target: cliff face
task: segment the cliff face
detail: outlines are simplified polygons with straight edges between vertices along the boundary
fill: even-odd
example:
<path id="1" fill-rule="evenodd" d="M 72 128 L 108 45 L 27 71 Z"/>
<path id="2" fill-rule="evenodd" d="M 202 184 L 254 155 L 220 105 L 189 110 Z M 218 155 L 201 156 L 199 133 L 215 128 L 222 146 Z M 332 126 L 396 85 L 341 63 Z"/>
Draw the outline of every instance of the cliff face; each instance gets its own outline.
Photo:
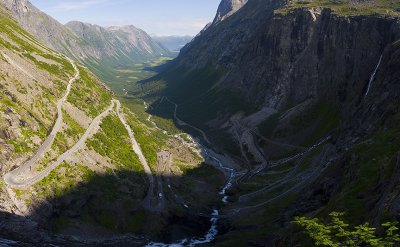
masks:
<path id="1" fill-rule="evenodd" d="M 269 1 L 253 0 L 244 5 L 242 9 L 226 20 L 221 22 L 217 25 L 212 25 L 204 31 L 185 47 L 181 51 L 178 61 L 190 66 L 199 67 L 203 67 L 208 63 L 229 67 L 237 61 L 235 56 L 239 55 L 240 51 L 247 49 L 249 43 L 254 35 L 258 33 L 261 26 L 267 23 L 272 18 L 274 9 L 278 8 L 280 1 Z M 223 0 L 220 5 L 227 4 Z M 217 14 L 217 19 L 220 14 L 220 10 Z"/>
<path id="2" fill-rule="evenodd" d="M 278 109 L 284 107 L 289 99 L 298 103 L 309 97 L 316 97 L 336 99 L 338 95 L 341 101 L 352 98 L 354 94 L 361 95 L 372 72 L 384 48 L 389 44 L 397 39 L 399 35 L 399 26 L 397 20 L 377 17 L 345 17 L 337 16 L 327 9 L 316 12 L 305 10 L 297 10 L 287 15 L 275 15 L 264 19 L 262 24 L 255 24 L 245 19 L 237 28 L 220 33 L 222 28 L 212 28 L 201 37 L 197 39 L 183 51 L 178 62 L 191 67 L 203 67 L 207 64 L 212 64 L 217 67 L 225 68 L 229 75 L 218 85 L 231 89 L 236 89 L 244 94 L 248 98 L 255 99 L 258 105 L 267 105 Z M 229 21 L 234 25 L 234 19 Z"/>
<path id="3" fill-rule="evenodd" d="M 214 20 L 214 24 L 218 23 L 218 22 L 222 21 L 232 15 L 236 12 L 247 3 L 248 0 L 222 0 L 218 8 L 216 16 Z"/>
<path id="4" fill-rule="evenodd" d="M 326 101 L 345 112 L 359 104 L 367 90 L 369 79 L 377 64 L 384 49 L 399 38 L 400 30 L 398 19 L 375 16 L 341 16 L 328 9 L 319 8 L 309 9 L 298 9 L 286 14 L 273 13 L 280 7 L 279 3 L 253 0 L 247 3 L 242 10 L 217 26 L 212 26 L 184 48 L 175 63 L 173 68 L 185 68 L 203 70 L 210 66 L 217 70 L 224 70 L 223 76 L 215 80 L 208 89 L 219 91 L 230 91 L 241 95 L 241 99 L 259 109 L 267 107 L 279 112 L 302 103 L 309 99 Z M 173 87 L 177 83 L 171 82 L 169 87 Z M 177 90 L 182 85 L 176 85 Z"/>
<path id="5" fill-rule="evenodd" d="M 205 130 L 214 144 L 227 153 L 247 172 L 237 180 L 239 185 L 231 191 L 231 205 L 227 206 L 226 213 L 240 212 L 226 222 L 227 229 L 236 229 L 221 236 L 219 240 L 226 244 L 240 243 L 262 245 L 276 238 L 281 239 L 273 243 L 280 246 L 292 246 L 298 244 L 287 232 L 294 215 L 319 214 L 325 215 L 334 210 L 347 212 L 349 221 L 355 224 L 367 221 L 377 224 L 385 217 L 395 217 L 399 209 L 397 187 L 400 183 L 392 174 L 398 174 L 399 128 L 398 92 L 399 72 L 398 41 L 400 37 L 400 23 L 398 17 L 361 12 L 354 3 L 352 13 L 342 12 L 326 6 L 294 7 L 289 11 L 282 11 L 286 3 L 278 1 L 250 0 L 240 10 L 217 25 L 212 25 L 185 47 L 175 62 L 165 71 L 144 87 L 155 89 L 151 85 L 166 82 L 166 89 L 162 92 L 179 104 L 179 117 Z M 243 238 L 239 241 L 234 235 L 240 233 Z"/>

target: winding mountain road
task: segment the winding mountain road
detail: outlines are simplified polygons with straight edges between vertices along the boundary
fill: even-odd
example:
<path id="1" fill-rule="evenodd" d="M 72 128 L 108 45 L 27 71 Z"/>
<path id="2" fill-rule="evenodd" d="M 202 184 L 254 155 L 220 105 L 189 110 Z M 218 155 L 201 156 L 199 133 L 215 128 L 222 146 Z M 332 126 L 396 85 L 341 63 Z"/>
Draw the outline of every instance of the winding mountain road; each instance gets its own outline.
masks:
<path id="1" fill-rule="evenodd" d="M 4 180 L 10 187 L 22 188 L 30 186 L 42 180 L 46 177 L 56 168 L 73 154 L 85 145 L 87 139 L 91 137 L 96 132 L 100 126 L 102 119 L 108 115 L 114 110 L 116 104 L 116 113 L 119 119 L 127 131 L 129 135 L 133 151 L 137 154 L 147 176 L 149 181 L 149 188 L 144 203 L 145 208 L 152 211 L 160 211 L 164 208 L 165 202 L 162 186 L 162 182 L 161 175 L 163 162 L 159 163 L 157 170 L 158 187 L 158 202 L 156 206 L 152 205 L 151 201 L 154 195 L 155 186 L 153 174 L 141 149 L 135 138 L 133 131 L 126 121 L 122 110 L 120 101 L 114 99 L 106 110 L 95 118 L 86 130 L 83 135 L 73 147 L 59 156 L 55 162 L 48 166 L 43 171 L 37 172 L 32 172 L 32 168 L 50 149 L 57 135 L 61 128 L 63 123 L 62 109 L 70 93 L 72 85 L 80 76 L 79 70 L 74 62 L 70 59 L 66 57 L 73 67 L 76 72 L 75 76 L 69 80 L 65 94 L 57 103 L 57 118 L 51 132 L 47 138 L 38 149 L 32 158 L 22 165 L 4 176 Z M 182 121 L 176 117 L 177 105 L 166 98 L 171 103 L 175 105 L 175 111 L 174 115 L 179 125 L 187 125 L 199 131 L 203 134 L 204 139 L 208 142 L 208 140 L 204 132 Z M 168 159 L 167 164 L 167 169 L 170 169 L 170 162 Z"/>
<path id="2" fill-rule="evenodd" d="M 187 126 L 195 130 L 200 133 L 205 141 L 209 144 L 211 144 L 211 143 L 208 138 L 204 131 L 184 121 L 183 121 L 177 116 L 178 104 L 177 104 L 169 99 L 168 97 L 164 96 L 161 100 L 160 102 L 162 102 L 164 99 L 170 103 L 174 105 L 174 117 L 177 122 L 178 125 L 183 126 Z"/>
<path id="3" fill-rule="evenodd" d="M 96 129 L 100 126 L 102 119 L 108 115 L 112 110 L 114 108 L 115 100 L 113 100 L 108 108 L 94 119 L 86 131 L 77 143 L 70 149 L 66 151 L 66 152 L 59 156 L 57 160 L 40 172 L 31 177 L 25 175 L 21 175 L 21 173 L 14 173 L 15 169 L 13 172 L 7 173 L 4 177 L 4 181 L 9 185 L 13 187 L 21 188 L 25 187 L 30 186 L 40 181 L 49 175 L 51 171 L 52 171 L 63 162 L 68 158 L 75 152 L 85 145 L 86 140 L 92 136 Z"/>
<path id="4" fill-rule="evenodd" d="M 171 160 L 167 161 L 166 172 L 166 178 L 167 186 L 170 192 L 173 196 L 173 197 L 176 202 L 177 203 L 181 205 L 185 208 L 189 208 L 188 203 L 181 197 L 175 193 L 172 187 L 171 183 L 171 179 L 170 179 L 172 174 L 171 173 Z"/>
<path id="5" fill-rule="evenodd" d="M 21 174 L 26 172 L 27 170 L 31 170 L 33 165 L 50 149 L 53 143 L 56 136 L 60 129 L 63 122 L 62 109 L 64 103 L 68 97 L 73 83 L 79 78 L 80 74 L 78 69 L 74 62 L 71 59 L 67 58 L 72 65 L 76 73 L 74 77 L 70 79 L 69 83 L 68 83 L 65 95 L 57 102 L 57 118 L 55 123 L 51 132 L 47 138 L 42 144 L 39 148 L 35 155 L 29 160 L 25 163 L 16 169 L 6 174 L 5 177 L 6 183 L 10 179 Z"/>
<path id="6" fill-rule="evenodd" d="M 49 175 L 51 171 L 52 171 L 71 156 L 75 152 L 84 146 L 86 142 L 99 128 L 103 118 L 110 114 L 116 105 L 116 112 L 119 119 L 126 129 L 129 135 L 133 151 L 137 154 L 142 165 L 149 180 L 149 188 L 144 203 L 145 208 L 152 211 L 159 211 L 163 208 L 163 204 L 160 204 L 155 207 L 151 205 L 151 198 L 153 197 L 154 189 L 154 180 L 153 175 L 145 157 L 144 156 L 142 151 L 135 138 L 132 130 L 126 121 L 121 108 L 121 103 L 117 100 L 111 100 L 111 105 L 102 113 L 95 118 L 77 143 L 71 148 L 57 158 L 58 159 L 42 171 L 35 174 L 31 174 L 27 171 L 31 165 L 35 164 L 46 151 L 50 148 L 55 136 L 59 129 L 62 123 L 62 120 L 57 119 L 56 123 L 51 134 L 32 159 L 21 167 L 5 175 L 3 180 L 12 187 L 21 188 L 30 186 L 40 181 Z M 64 102 L 69 94 L 67 94 L 58 102 Z M 58 105 L 62 108 L 62 103 Z M 68 93 L 70 90 L 69 86 Z"/>
<path id="7" fill-rule="evenodd" d="M 259 173 L 266 168 L 269 164 L 269 162 L 265 156 L 264 152 L 262 150 L 255 141 L 252 129 L 245 126 L 236 120 L 237 121 L 232 121 L 235 134 L 237 140 L 240 146 L 241 152 L 243 157 L 245 158 L 248 169 L 243 175 L 239 176 L 236 180 L 236 184 L 240 184 L 244 181 L 246 181 Z M 259 165 L 254 169 L 244 150 L 244 145 L 246 145 L 248 152 L 252 154 L 253 158 Z M 240 129 L 241 135 L 239 132 Z"/>
<path id="8" fill-rule="evenodd" d="M 278 195 L 270 199 L 255 205 L 238 208 L 234 209 L 230 212 L 226 214 L 232 216 L 237 214 L 246 212 L 260 207 L 265 206 L 279 199 L 286 198 L 289 194 L 297 193 L 304 189 L 307 185 L 311 184 L 318 179 L 321 174 L 328 168 L 332 161 L 333 160 L 327 160 L 329 154 L 332 150 L 332 147 L 328 147 L 327 149 L 323 150 L 320 158 L 317 165 L 313 171 L 301 177 L 298 184 L 294 185 L 293 187 Z M 322 166 L 323 161 L 326 163 Z"/>
<path id="9" fill-rule="evenodd" d="M 271 162 L 271 168 L 287 163 L 298 158 L 303 156 L 308 153 L 309 153 L 318 147 L 331 139 L 331 136 L 328 136 L 320 140 L 315 144 L 305 150 L 304 151 L 294 155 L 280 160 L 274 161 Z"/>
<path id="10" fill-rule="evenodd" d="M 163 151 L 158 153 L 157 154 L 158 161 L 157 168 L 157 172 L 156 176 L 157 180 L 157 196 L 156 194 L 157 201 L 157 205 L 152 209 L 156 212 L 161 212 L 165 207 L 165 195 L 163 191 L 162 175 L 163 169 L 164 171 L 166 167 L 170 161 L 170 153 L 167 151 Z"/>
<path id="11" fill-rule="evenodd" d="M 127 123 L 123 115 L 123 113 L 121 109 L 121 103 L 118 101 L 116 101 L 117 106 L 117 110 L 116 111 L 119 118 L 122 123 L 128 132 L 130 139 L 133 151 L 137 154 L 140 161 L 144 169 L 149 181 L 149 187 L 147 195 L 144 201 L 144 207 L 149 210 L 155 210 L 151 205 L 151 197 L 153 196 L 154 190 L 154 178 L 152 172 L 142 151 L 134 136 L 134 134 L 131 128 Z"/>
<path id="12" fill-rule="evenodd" d="M 277 187 L 281 186 L 282 184 L 298 180 L 302 181 L 303 177 L 301 176 L 295 176 L 296 169 L 300 165 L 296 165 L 295 167 L 290 170 L 290 172 L 281 179 L 276 181 L 271 184 L 269 184 L 258 190 L 240 196 L 238 202 L 245 202 L 250 200 L 255 197 L 260 195 L 261 194 L 271 191 Z M 276 165 L 274 166 L 270 166 L 270 168 L 276 167 L 277 165 L 278 164 L 283 164 L 296 159 L 302 157 L 326 142 L 330 139 L 330 136 L 329 136 L 325 138 L 317 142 L 317 143 L 310 147 L 305 151 L 280 161 L 281 163 L 271 163 Z"/>

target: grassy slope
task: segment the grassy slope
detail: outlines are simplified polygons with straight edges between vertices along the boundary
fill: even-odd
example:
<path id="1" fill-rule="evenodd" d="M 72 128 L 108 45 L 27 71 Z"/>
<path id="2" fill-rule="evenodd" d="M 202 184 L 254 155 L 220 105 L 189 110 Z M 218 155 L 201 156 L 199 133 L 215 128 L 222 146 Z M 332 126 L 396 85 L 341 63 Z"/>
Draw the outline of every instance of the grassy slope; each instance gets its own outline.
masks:
<path id="1" fill-rule="evenodd" d="M 79 109 L 85 112 L 89 116 L 93 118 L 100 114 L 106 108 L 110 105 L 112 97 L 112 93 L 106 89 L 106 87 L 99 82 L 92 74 L 82 67 L 79 67 L 80 74 L 80 78 L 74 85 L 71 89 L 71 92 L 68 98 L 68 101 Z"/>
<path id="2" fill-rule="evenodd" d="M 51 172 L 49 176 L 37 184 L 26 190 L 15 190 L 17 197 L 28 205 L 35 206 L 37 210 L 44 210 L 46 214 L 52 211 L 46 210 L 43 201 L 48 200 L 54 207 L 55 211 L 51 220 L 54 224 L 54 230 L 61 231 L 72 224 L 69 218 L 79 219 L 85 222 L 97 224 L 116 231 L 141 233 L 146 223 L 150 228 L 157 221 L 148 221 L 142 210 L 142 201 L 145 195 L 147 184 L 143 169 L 131 147 L 126 130 L 114 114 L 104 119 L 99 132 L 87 142 L 88 146 L 102 155 L 118 168 L 115 172 L 108 168 L 102 174 L 92 171 L 86 163 L 67 161 Z M 53 83 L 49 83 L 46 88 L 37 81 L 37 87 L 43 89 L 43 94 L 38 96 L 33 108 L 12 95 L 3 90 L 9 82 L 9 75 L 0 71 L 0 108 L 3 112 L 9 107 L 19 113 L 24 121 L 31 122 L 38 121 L 39 127 L 36 131 L 27 126 L 18 126 L 25 138 L 7 140 L 15 147 L 14 155 L 21 156 L 33 153 L 37 147 L 27 140 L 37 135 L 42 140 L 47 136 L 56 116 L 56 101 L 64 95 L 67 82 L 75 73 L 72 66 L 66 59 L 42 45 L 7 17 L 1 16 L 0 23 L 1 27 L 0 32 L 9 37 L 13 42 L 9 42 L 5 39 L 0 39 L 0 47 L 16 53 L 37 67 L 38 71 L 46 71 L 50 76 Z M 195 155 L 191 154 L 197 163 L 194 165 L 180 157 L 179 174 L 186 177 L 177 179 L 176 186 L 184 188 L 182 195 L 195 203 L 200 197 L 202 202 L 201 208 L 206 211 L 209 204 L 214 204 L 219 198 L 216 192 L 224 180 L 221 174 L 211 167 L 201 163 Z M 108 106 L 113 96 L 86 68 L 79 66 L 81 77 L 73 85 L 68 101 L 92 119 Z M 144 110 L 138 110 L 135 106 L 135 113 L 125 108 L 127 118 L 146 157 L 154 171 L 156 164 L 156 153 L 162 149 L 174 149 L 168 142 L 170 137 L 155 129 L 147 122 Z M 41 160 L 44 166 L 75 143 L 85 130 L 73 118 L 64 111 L 64 132 L 58 134 L 52 148 L 51 155 Z M 124 75 L 118 71 L 121 80 L 130 79 L 134 82 L 153 72 L 130 71 Z M 178 207 L 172 199 L 167 201 L 169 213 L 165 217 L 175 214 Z M 194 179 L 208 181 L 201 185 L 202 191 L 192 192 L 189 187 L 197 187 L 199 183 L 193 183 Z M 28 94 L 31 89 L 23 83 L 15 82 L 22 94 Z M 37 54 L 60 65 L 39 61 L 31 54 Z M 170 123 L 170 130 L 174 133 L 181 132 Z M 157 64 L 149 63 L 137 67 L 153 66 Z M 50 100 L 49 109 L 47 109 L 45 100 Z M 157 220 L 161 226 L 165 219 Z M 48 123 L 41 120 L 48 117 Z M 79 150 L 84 154 L 85 150 Z"/>
<path id="3" fill-rule="evenodd" d="M 390 184 L 396 171 L 396 161 L 400 144 L 400 130 L 397 126 L 392 128 L 379 130 L 372 136 L 370 142 L 356 146 L 349 150 L 340 162 L 346 161 L 341 167 L 333 166 L 325 171 L 324 177 L 343 177 L 338 182 L 338 191 L 328 200 L 324 206 L 315 208 L 311 215 L 325 218 L 331 211 L 341 211 L 346 213 L 345 219 L 353 225 L 361 224 L 367 221 L 372 222 L 377 216 L 378 204 L 374 204 L 384 195 L 384 191 L 388 191 L 388 201 L 384 201 L 380 221 L 388 220 L 389 206 L 396 197 L 397 191 Z M 302 195 L 307 194 L 307 190 L 299 193 L 290 193 L 286 196 L 261 207 L 250 213 L 236 217 L 231 222 L 237 229 L 221 237 L 217 246 L 248 246 L 250 242 L 265 241 L 281 234 L 287 236 L 287 232 L 291 232 L 292 239 L 300 239 L 304 240 L 298 229 L 288 224 L 289 229 L 282 230 L 284 220 L 290 220 L 294 205 L 300 206 L 306 203 Z M 284 170 L 292 171 L 296 169 L 296 173 L 291 173 L 288 178 L 304 171 L 315 169 L 310 164 L 312 158 L 319 154 L 320 148 L 296 163 L 289 163 L 285 167 L 268 169 L 272 172 L 284 171 L 280 174 L 262 175 L 255 179 L 252 183 L 267 184 L 283 178 L 289 174 Z M 258 202 L 268 201 L 293 186 L 289 183 L 285 183 L 274 190 L 259 196 L 244 205 L 253 205 Z M 235 195 L 233 200 L 242 194 L 246 194 L 261 187 L 248 184 L 232 191 Z M 319 192 L 315 190 L 312 200 L 320 197 Z M 236 237 L 240 231 L 240 238 Z M 316 189 L 322 185 L 316 185 Z"/>
<path id="4" fill-rule="evenodd" d="M 150 224 L 145 213 L 141 209 L 142 202 L 147 185 L 143 170 L 136 155 L 132 150 L 127 132 L 117 117 L 113 114 L 104 119 L 99 132 L 88 142 L 88 146 L 107 159 L 119 169 L 113 171 L 109 169 L 103 174 L 99 174 L 89 169 L 86 163 L 77 163 L 65 162 L 56 169 L 46 178 L 28 190 L 15 190 L 18 198 L 28 204 L 40 208 L 43 200 L 49 201 L 60 210 L 51 221 L 55 231 L 61 231 L 73 224 L 66 212 L 73 212 L 84 222 L 103 226 L 113 231 L 142 233 L 145 224 Z M 52 52 L 47 55 L 47 50 L 38 43 L 30 47 L 30 43 L 20 39 L 16 36 L 12 36 L 20 46 L 15 46 L 2 39 L 4 49 L 10 49 L 21 54 L 37 66 L 39 70 L 45 70 L 54 77 L 54 85 L 48 89 L 43 87 L 44 93 L 39 96 L 35 105 L 44 115 L 51 111 L 46 109 L 43 99 L 47 99 L 52 102 L 53 111 L 56 103 L 65 91 L 67 82 L 74 74 L 73 68 L 68 61 Z M 113 95 L 92 75 L 84 67 L 79 66 L 81 77 L 73 85 L 68 101 L 91 118 L 95 117 L 109 105 Z M 144 110 L 139 110 L 135 106 L 135 114 L 125 108 L 128 121 L 135 133 L 137 139 L 154 171 L 156 163 L 156 152 L 168 147 L 167 142 L 169 138 L 159 130 L 151 129 L 151 125 L 146 120 Z M 44 167 L 60 154 L 64 152 L 76 142 L 85 130 L 69 115 L 64 110 L 64 131 L 58 133 L 51 152 L 41 162 Z M 207 180 L 215 192 L 220 185 L 216 181 L 221 180 L 221 174 L 215 173 L 214 169 L 204 165 L 197 168 L 185 165 L 181 170 L 187 179 L 179 183 L 190 184 L 190 177 Z M 27 127 L 20 127 L 25 138 L 20 140 L 7 140 L 15 147 L 15 155 L 23 155 L 34 151 L 36 147 L 30 147 L 25 139 L 36 135 L 44 139 L 51 128 L 51 124 L 41 124 L 39 129 L 34 131 Z M 1 94 L 1 109 L 11 108 L 21 114 L 29 122 L 37 115 L 21 102 L 9 96 L 2 89 Z M 50 60 L 56 61 L 65 67 L 60 68 L 38 61 L 23 50 L 37 53 Z M 9 19 L 3 19 L 5 27 L 2 32 L 20 32 L 34 40 L 20 29 Z M 85 206 L 81 208 L 75 208 L 74 201 L 66 204 L 71 198 L 86 201 Z M 210 198 L 202 193 L 204 204 L 214 201 L 218 198 L 216 192 L 214 197 Z M 29 93 L 30 88 L 25 88 L 23 81 L 19 84 L 19 90 L 25 94 Z M 172 213 L 177 207 L 171 202 Z M 4 80 L 8 81 L 8 75 L 4 74 Z M 141 71 L 133 72 L 144 76 Z M 43 116 L 39 115 L 35 117 L 40 120 Z M 51 122 L 56 117 L 53 112 Z M 120 215 L 116 218 L 116 208 Z M 144 79 L 139 77 L 131 80 Z"/>
<path id="5" fill-rule="evenodd" d="M 33 125 L 37 124 L 38 128 L 33 128 L 29 125 L 19 126 L 22 136 L 12 138 L 7 141 L 14 146 L 15 154 L 20 155 L 30 152 L 36 148 L 32 141 L 35 138 L 44 138 L 54 115 L 55 103 L 65 90 L 66 81 L 74 72 L 72 65 L 65 59 L 36 41 L 32 36 L 18 26 L 8 15 L 3 9 L 0 9 L 0 33 L 8 39 L 0 39 L 0 48 L 16 54 L 25 59 L 39 70 L 48 73 L 50 77 L 55 83 L 52 85 L 46 85 L 41 81 L 37 81 L 33 84 L 26 84 L 15 79 L 12 74 L 1 71 L 0 93 L 1 97 L 0 102 L 0 109 L 3 111 L 8 108 L 19 114 L 21 118 L 21 122 L 30 123 Z M 25 95 L 32 89 L 41 90 L 42 94 L 34 98 L 34 102 L 30 105 L 20 100 Z M 50 64 L 37 60 L 32 54 L 39 56 L 54 62 L 56 64 Z M 13 84 L 17 87 L 18 95 L 13 95 L 8 89 L 10 86 L 9 82 Z M 46 99 L 50 104 L 44 103 Z M 0 121 L 0 125 L 6 125 Z M 3 57 L 2 59 L 8 63 Z"/>
<path id="6" fill-rule="evenodd" d="M 386 118 L 386 124 L 370 136 L 366 137 L 367 141 L 354 146 L 344 153 L 340 159 L 330 165 L 311 186 L 299 192 L 294 192 L 287 194 L 283 197 L 273 201 L 246 214 L 240 215 L 230 220 L 236 230 L 221 237 L 217 246 L 247 246 L 251 243 L 268 241 L 280 235 L 291 236 L 290 241 L 306 241 L 300 233 L 300 229 L 291 226 L 290 222 L 294 212 L 325 218 L 332 211 L 346 212 L 345 219 L 353 225 L 357 225 L 367 221 L 371 222 L 391 220 L 388 216 L 393 214 L 390 207 L 398 195 L 396 175 L 398 171 L 398 151 L 400 147 L 400 129 L 397 124 L 400 119 L 400 115 L 396 114 Z M 309 153 L 304 157 L 288 163 L 268 169 L 268 173 L 262 173 L 256 177 L 252 181 L 230 191 L 233 195 L 231 199 L 233 203 L 241 196 L 283 179 L 287 181 L 274 189 L 256 196 L 248 202 L 239 204 L 239 207 L 252 205 L 269 200 L 283 193 L 297 184 L 307 181 L 306 177 L 296 183 L 288 182 L 298 174 L 309 174 L 317 168 L 311 164 L 324 148 L 320 147 Z M 299 244 L 291 242 L 282 246 Z M 240 239 L 236 236 L 240 231 Z M 305 247 L 307 242 L 301 242 Z"/>
<path id="7" fill-rule="evenodd" d="M 166 95 L 173 101 L 179 104 L 178 114 L 180 118 L 194 125 L 205 130 L 210 130 L 206 122 L 221 116 L 227 116 L 239 112 L 249 113 L 255 110 L 254 106 L 243 97 L 240 93 L 225 89 L 221 89 L 218 87 L 214 87 L 224 74 L 222 69 L 217 70 L 210 66 L 203 69 L 195 70 L 190 70 L 185 67 L 178 67 L 174 64 L 170 68 L 143 84 L 143 89 L 146 94 L 145 98 L 149 101 L 153 101 L 151 113 L 165 119 L 173 119 L 171 105 L 159 104 L 157 98 L 161 95 Z M 193 131 L 190 128 L 186 131 Z M 217 138 L 222 140 L 227 138 Z"/>
<path id="8" fill-rule="evenodd" d="M 114 162 L 117 167 L 121 167 L 121 169 L 134 170 L 139 172 L 143 172 L 143 169 L 137 156 L 133 151 L 130 142 L 128 133 L 123 125 L 115 114 L 114 114 L 104 118 L 100 126 L 102 130 L 98 133 L 91 139 L 87 141 L 87 144 L 90 149 L 94 149 L 96 152 L 105 157 L 109 157 Z"/>
<path id="9" fill-rule="evenodd" d="M 344 0 L 308 0 L 304 1 L 298 0 L 292 0 L 286 5 L 275 12 L 278 13 L 285 14 L 295 9 L 300 8 L 327 8 L 332 9 L 334 13 L 339 15 L 346 16 L 371 15 L 375 15 L 392 16 L 396 17 L 400 16 L 400 1 L 396 0 L 395 1 L 387 0 L 360 1 Z"/>
<path id="10" fill-rule="evenodd" d="M 259 124 L 258 129 L 263 136 L 274 139 L 286 139 L 303 132 L 307 132 L 306 136 L 297 141 L 299 143 L 291 143 L 301 146 L 307 147 L 312 145 L 339 127 L 340 120 L 339 117 L 339 111 L 332 106 L 325 102 L 314 102 L 307 110 L 289 119 L 289 123 L 286 123 L 285 128 L 278 128 L 282 119 L 281 119 L 286 111 L 282 111 L 271 116 Z"/>
<path id="11" fill-rule="evenodd" d="M 151 67 L 159 64 L 167 60 L 171 59 L 171 57 L 165 56 L 166 57 L 149 58 L 137 60 L 126 60 L 122 58 L 117 61 L 113 59 L 102 59 L 100 63 L 91 59 L 87 59 L 85 63 L 88 67 L 94 73 L 103 81 L 118 95 L 123 95 L 127 92 L 123 90 L 125 89 L 132 92 L 141 92 L 141 87 L 136 83 L 139 81 L 147 78 L 156 74 L 150 70 L 146 70 L 147 67 Z"/>
<path id="12" fill-rule="evenodd" d="M 332 198 L 327 205 L 320 213 L 324 215 L 333 210 L 343 211 L 347 212 L 346 218 L 354 224 L 358 224 L 375 217 L 377 212 L 375 210 L 377 205 L 370 202 L 375 202 L 383 196 L 383 191 L 395 189 L 389 186 L 391 180 L 395 179 L 395 175 L 397 171 L 396 162 L 398 162 L 398 152 L 400 148 L 400 128 L 395 125 L 388 127 L 382 127 L 370 137 L 369 141 L 355 146 L 348 151 L 346 155 L 348 162 L 342 177 L 340 193 Z M 383 215 L 387 214 L 389 209 L 388 207 L 396 197 L 397 191 L 389 191 L 389 201 L 386 201 L 382 211 Z M 390 117 L 390 121 L 396 122 L 400 120 L 400 115 L 398 114 Z"/>
<path id="13" fill-rule="evenodd" d="M 22 122 L 38 124 L 38 129 L 33 129 L 28 125 L 22 125 L 18 126 L 23 136 L 8 138 L 7 143 L 14 145 L 14 156 L 24 156 L 35 151 L 37 145 L 32 144 L 32 139 L 38 137 L 43 140 L 47 136 L 55 117 L 56 101 L 64 95 L 67 82 L 76 73 L 68 60 L 43 45 L 16 24 L 4 10 L 0 9 L 0 33 L 8 38 L 0 40 L 0 48 L 19 55 L 33 65 L 40 71 L 47 72 L 53 83 L 44 86 L 41 81 L 35 83 L 34 87 L 43 91 L 32 105 L 28 105 L 18 99 L 20 95 L 14 95 L 7 90 L 13 75 L 0 71 L 1 78 L 0 83 L 0 110 L 10 109 L 20 116 Z M 65 196 L 75 191 L 81 182 L 87 182 L 91 184 L 92 193 L 101 191 L 105 198 L 110 198 L 119 194 L 117 178 L 97 179 L 98 175 L 83 164 L 72 164 L 64 163 L 43 180 L 27 191 L 15 190 L 19 198 L 29 205 L 38 204 L 43 200 L 49 200 Z M 121 165 L 121 170 L 126 169 L 135 171 L 136 176 L 129 178 L 137 187 L 133 190 L 135 197 L 141 199 L 143 190 L 142 168 L 137 158 L 133 152 L 126 131 L 115 117 L 106 119 L 103 124 L 104 132 L 99 133 L 100 138 L 109 135 L 103 147 L 108 151 L 103 154 L 112 159 L 114 163 Z M 80 77 L 73 85 L 70 95 L 67 100 L 73 105 L 93 118 L 102 112 L 111 103 L 112 93 L 104 86 L 86 69 L 79 65 Z M 42 162 L 44 166 L 52 160 L 51 159 L 64 152 L 73 145 L 83 133 L 84 129 L 80 126 L 64 111 L 63 118 L 65 127 L 64 132 L 58 133 L 52 148 L 51 155 L 46 155 Z M 14 84 L 18 86 L 18 91 L 22 95 L 28 94 L 33 88 L 24 82 L 15 81 Z M 52 64 L 37 60 L 33 53 L 49 60 Z M 118 152 L 110 152 L 110 148 L 115 148 L 115 144 L 108 141 L 118 141 Z M 41 120 L 48 117 L 51 124 Z M 126 137 L 120 140 L 121 135 Z M 1 122 L 1 127 L 6 123 Z M 48 100 L 50 104 L 43 101 Z"/>

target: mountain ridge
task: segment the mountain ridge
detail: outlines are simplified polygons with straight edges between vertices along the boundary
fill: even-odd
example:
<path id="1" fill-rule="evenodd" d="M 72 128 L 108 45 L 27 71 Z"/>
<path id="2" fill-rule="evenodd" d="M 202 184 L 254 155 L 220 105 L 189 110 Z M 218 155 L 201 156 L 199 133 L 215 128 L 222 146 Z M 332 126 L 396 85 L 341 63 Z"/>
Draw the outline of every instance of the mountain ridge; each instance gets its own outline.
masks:
<path id="1" fill-rule="evenodd" d="M 219 6 L 218 7 L 216 16 L 213 22 L 214 25 L 224 20 L 234 14 L 242 8 L 248 1 L 249 0 L 222 0 Z"/>
<path id="2" fill-rule="evenodd" d="M 174 52 L 178 52 L 188 43 L 193 39 L 193 37 L 189 35 L 183 36 L 176 35 L 166 36 L 160 36 L 154 35 L 151 37 L 159 43 L 166 47 L 169 51 Z"/>
<path id="3" fill-rule="evenodd" d="M 133 64 L 147 61 L 165 55 L 169 55 L 168 51 L 156 42 L 142 30 L 135 27 L 125 30 L 125 32 L 120 32 L 95 25 L 78 22 L 71 22 L 66 25 L 63 25 L 45 13 L 41 11 L 34 6 L 27 0 L 7 0 L 0 3 L 12 12 L 14 16 L 22 27 L 30 32 L 37 38 L 53 49 L 66 55 L 75 58 L 89 67 L 95 72 L 97 76 L 103 77 L 101 72 L 112 73 L 114 69 L 122 64 Z M 103 78 L 106 82 L 111 78 Z M 82 33 L 83 30 L 88 33 Z"/>
<path id="4" fill-rule="evenodd" d="M 132 25 L 122 26 L 118 27 L 114 26 L 108 27 L 100 27 L 102 26 L 76 21 L 71 21 L 65 25 L 67 28 L 80 38 L 88 43 L 97 46 L 96 53 L 91 55 L 100 61 L 100 59 L 116 57 L 122 54 L 126 54 L 126 59 L 130 59 L 133 61 L 131 62 L 145 60 L 149 58 L 153 55 L 159 56 L 166 51 L 149 37 L 143 30 L 139 29 Z M 114 49 L 118 46 L 120 50 Z"/>

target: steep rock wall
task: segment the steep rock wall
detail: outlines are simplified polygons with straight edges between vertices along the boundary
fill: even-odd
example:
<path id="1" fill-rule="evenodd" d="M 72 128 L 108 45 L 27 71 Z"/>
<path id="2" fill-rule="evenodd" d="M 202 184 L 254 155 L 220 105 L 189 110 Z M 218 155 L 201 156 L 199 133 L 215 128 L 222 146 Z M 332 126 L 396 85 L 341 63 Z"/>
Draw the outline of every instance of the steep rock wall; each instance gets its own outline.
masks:
<path id="1" fill-rule="evenodd" d="M 336 103 L 348 101 L 359 100 L 366 88 L 370 75 L 377 63 L 384 48 L 399 38 L 400 33 L 398 20 L 378 17 L 344 17 L 335 15 L 328 9 L 322 10 L 318 13 L 305 9 L 300 9 L 287 15 L 274 15 L 269 18 L 265 18 L 263 25 L 257 24 L 254 29 L 248 28 L 252 23 L 240 24 L 236 31 L 238 35 L 225 36 L 225 32 L 219 34 L 217 39 L 214 33 L 221 31 L 217 28 L 208 31 L 204 36 L 209 36 L 206 48 L 199 38 L 188 46 L 178 61 L 185 65 L 200 68 L 210 63 L 217 67 L 225 67 L 228 74 L 219 85 L 224 88 L 233 89 L 254 100 L 258 106 L 266 105 L 278 109 L 286 107 L 288 103 L 293 104 L 300 103 L 310 97 L 328 99 Z M 242 32 L 241 28 L 248 30 Z"/>

